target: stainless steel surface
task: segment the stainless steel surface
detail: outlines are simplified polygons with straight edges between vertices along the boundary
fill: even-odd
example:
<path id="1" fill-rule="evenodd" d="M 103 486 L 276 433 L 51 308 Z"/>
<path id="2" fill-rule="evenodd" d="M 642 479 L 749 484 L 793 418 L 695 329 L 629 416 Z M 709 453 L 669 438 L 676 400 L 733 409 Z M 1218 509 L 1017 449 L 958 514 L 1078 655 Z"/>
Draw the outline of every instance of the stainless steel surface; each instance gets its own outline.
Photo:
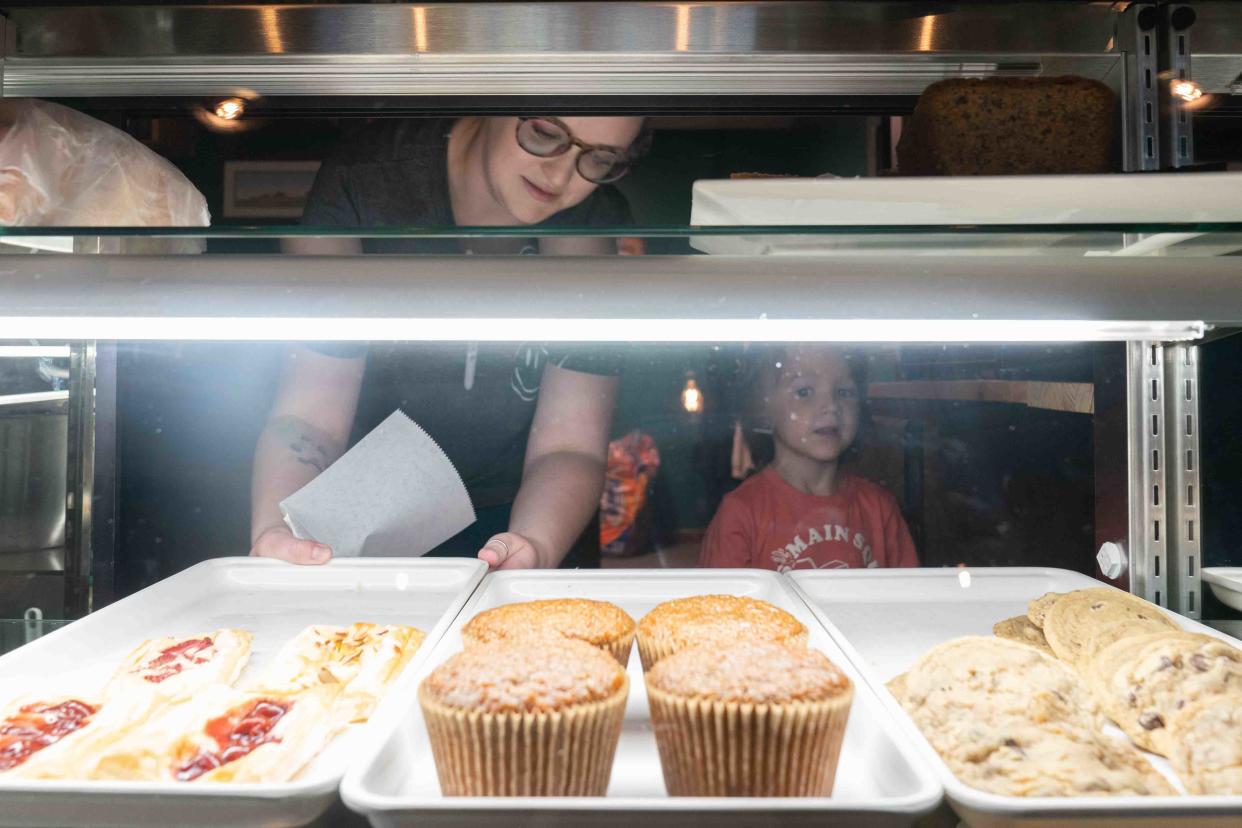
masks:
<path id="1" fill-rule="evenodd" d="M 1232 0 L 1211 0 L 1207 2 L 1194 2 L 1192 6 L 1196 14 L 1193 41 L 1193 79 L 1201 85 L 1207 93 L 1242 95 L 1242 89 L 1234 86 L 1242 72 L 1242 5 Z"/>
<path id="2" fill-rule="evenodd" d="M 194 257 L 57 256 L 11 257 L 0 270 L 0 292 L 6 299 L 0 326 L 23 336 L 27 328 L 49 338 L 82 339 L 85 331 L 110 332 L 97 338 L 237 339 L 312 338 L 428 338 L 428 334 L 407 321 L 429 320 L 441 331 L 464 320 L 480 320 L 484 327 L 429 338 L 488 337 L 487 321 L 559 320 L 590 325 L 589 339 L 635 340 L 664 335 L 687 341 L 680 333 L 702 321 L 735 322 L 740 333 L 716 332 L 710 339 L 745 338 L 744 327 L 764 323 L 778 336 L 780 320 L 811 321 L 929 320 L 955 323 L 993 320 L 1030 323 L 1111 321 L 1154 330 L 1194 337 L 1196 330 L 1181 321 L 1242 324 L 1242 291 L 1237 290 L 1238 264 L 1228 257 L 1178 260 L 1178 278 L 1170 281 L 1168 259 L 1100 257 L 1066 259 L 1004 256 L 934 257 L 917 260 L 895 255 L 853 256 L 443 257 L 214 256 Z"/>
<path id="3" fill-rule="evenodd" d="M 64 549 L 58 547 L 41 549 L 30 551 L 7 552 L 0 555 L 0 572 L 11 573 L 59 573 L 64 571 Z"/>
<path id="4" fill-rule="evenodd" d="M 1049 60 L 1056 71 L 1103 78 L 1119 61 L 1116 26 L 1120 15 L 1110 4 L 1025 2 L 995 4 L 875 2 L 599 3 L 474 3 L 427 5 L 388 5 L 27 8 L 11 12 L 15 35 L 3 76 L 4 96 L 211 95 L 793 95 L 913 95 L 938 78 L 985 74 L 1040 74 Z"/>
<path id="5" fill-rule="evenodd" d="M 1163 345 L 1157 342 L 1140 342 L 1127 345 L 1127 368 L 1129 471 L 1130 528 L 1127 546 L 1130 562 L 1130 592 L 1164 607 L 1168 602 L 1166 548 L 1168 532 L 1164 492 L 1164 467 L 1167 460 L 1164 449 L 1165 414 L 1163 401 L 1165 392 Z"/>
<path id="6" fill-rule="evenodd" d="M 1204 528 L 1201 503 L 1199 433 L 1199 347 L 1173 343 L 1165 348 L 1166 427 L 1167 485 L 1169 596 L 1169 608 L 1196 619 L 1201 617 L 1202 604 L 1201 569 L 1202 563 L 1201 540 Z"/>
<path id="7" fill-rule="evenodd" d="M 63 545 L 66 514 L 67 415 L 65 401 L 54 403 L 0 407 L 0 568 L 10 572 L 16 569 L 20 555 L 34 555 Z"/>

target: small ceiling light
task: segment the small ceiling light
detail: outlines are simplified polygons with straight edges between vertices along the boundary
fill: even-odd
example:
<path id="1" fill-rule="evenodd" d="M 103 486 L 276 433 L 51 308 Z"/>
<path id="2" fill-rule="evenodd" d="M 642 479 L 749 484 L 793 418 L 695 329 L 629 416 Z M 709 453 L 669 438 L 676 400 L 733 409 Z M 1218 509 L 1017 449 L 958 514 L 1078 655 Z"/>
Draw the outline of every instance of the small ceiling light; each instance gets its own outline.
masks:
<path id="1" fill-rule="evenodd" d="M 681 394 L 682 405 L 686 412 L 696 414 L 701 412 L 703 407 L 703 397 L 702 393 L 698 388 L 695 380 L 692 375 L 687 380 Z"/>
<path id="2" fill-rule="evenodd" d="M 1171 93 L 1176 97 L 1188 103 L 1196 101 L 1203 97 L 1204 93 L 1202 87 L 1196 82 L 1189 80 L 1180 79 L 1172 82 L 1171 87 Z"/>
<path id="3" fill-rule="evenodd" d="M 218 102 L 215 107 L 214 111 L 217 117 L 226 120 L 236 120 L 242 117 L 245 111 L 245 103 L 242 99 L 233 97 L 225 99 Z"/>

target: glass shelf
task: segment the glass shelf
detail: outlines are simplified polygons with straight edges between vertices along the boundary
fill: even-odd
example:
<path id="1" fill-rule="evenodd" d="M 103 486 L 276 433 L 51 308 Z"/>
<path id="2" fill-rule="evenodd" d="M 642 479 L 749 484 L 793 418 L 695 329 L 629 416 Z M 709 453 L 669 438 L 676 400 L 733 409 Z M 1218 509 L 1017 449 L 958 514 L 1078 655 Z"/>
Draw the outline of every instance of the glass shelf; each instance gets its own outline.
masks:
<path id="1" fill-rule="evenodd" d="M 246 255 L 281 254 L 283 241 L 314 239 L 358 239 L 365 253 L 511 255 L 536 252 L 536 246 L 523 241 L 601 239 L 615 242 L 622 252 L 673 255 L 789 255 L 814 256 L 907 254 L 922 256 L 1004 255 L 1073 258 L 1088 256 L 1174 256 L 1207 257 L 1242 254 L 1242 222 L 1188 223 L 923 225 L 882 225 L 579 227 L 427 227 L 339 228 L 261 225 L 235 225 L 206 228 L 170 228 L 74 227 L 0 228 L 0 254 L 32 253 L 157 255 L 178 254 Z M 592 249 L 568 247 L 569 252 L 590 254 Z"/>

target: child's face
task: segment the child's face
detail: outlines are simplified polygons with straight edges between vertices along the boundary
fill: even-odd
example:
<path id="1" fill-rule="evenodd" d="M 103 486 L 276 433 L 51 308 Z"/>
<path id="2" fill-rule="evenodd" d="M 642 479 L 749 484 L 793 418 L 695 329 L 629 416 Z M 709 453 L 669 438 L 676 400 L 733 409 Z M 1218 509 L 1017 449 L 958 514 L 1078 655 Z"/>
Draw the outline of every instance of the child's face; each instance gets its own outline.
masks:
<path id="1" fill-rule="evenodd" d="M 838 461 L 857 437 L 861 409 L 860 392 L 843 354 L 831 348 L 813 348 L 793 347 L 788 350 L 779 369 L 781 373 L 766 399 L 766 412 L 772 422 L 777 451 L 789 451 L 812 460 L 825 463 Z"/>

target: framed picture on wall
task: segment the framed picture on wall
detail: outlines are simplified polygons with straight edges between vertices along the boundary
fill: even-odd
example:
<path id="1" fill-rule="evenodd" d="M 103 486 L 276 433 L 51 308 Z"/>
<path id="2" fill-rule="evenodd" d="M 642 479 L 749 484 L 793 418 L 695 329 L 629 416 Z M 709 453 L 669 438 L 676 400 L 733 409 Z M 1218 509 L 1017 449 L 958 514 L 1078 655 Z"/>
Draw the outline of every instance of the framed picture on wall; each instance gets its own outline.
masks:
<path id="1" fill-rule="evenodd" d="M 224 218 L 300 219 L 309 193 L 320 165 L 319 161 L 231 161 L 225 163 L 223 212 Z"/>

